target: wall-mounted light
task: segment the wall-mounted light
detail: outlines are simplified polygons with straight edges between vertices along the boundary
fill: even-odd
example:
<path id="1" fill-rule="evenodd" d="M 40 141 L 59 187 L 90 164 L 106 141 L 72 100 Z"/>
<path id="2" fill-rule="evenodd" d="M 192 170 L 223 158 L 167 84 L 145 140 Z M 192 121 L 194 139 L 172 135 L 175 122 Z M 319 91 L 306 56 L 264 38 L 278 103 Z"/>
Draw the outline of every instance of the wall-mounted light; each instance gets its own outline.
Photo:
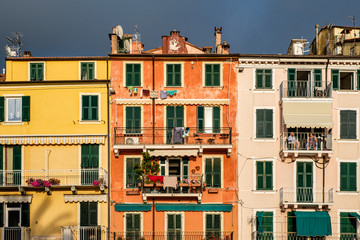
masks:
<path id="1" fill-rule="evenodd" d="M 191 69 L 193 69 L 194 62 L 192 60 L 191 63 Z"/>

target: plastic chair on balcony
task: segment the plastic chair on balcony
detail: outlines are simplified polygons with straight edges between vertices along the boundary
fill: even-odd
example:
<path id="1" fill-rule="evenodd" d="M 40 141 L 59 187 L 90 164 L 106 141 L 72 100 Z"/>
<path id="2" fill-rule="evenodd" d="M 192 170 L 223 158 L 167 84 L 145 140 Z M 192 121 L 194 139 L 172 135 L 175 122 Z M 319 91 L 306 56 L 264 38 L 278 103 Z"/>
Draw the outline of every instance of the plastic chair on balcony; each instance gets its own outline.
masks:
<path id="1" fill-rule="evenodd" d="M 213 134 L 212 137 L 209 138 L 208 141 L 209 144 L 213 144 L 214 143 L 216 138 L 216 134 Z"/>
<path id="2" fill-rule="evenodd" d="M 201 136 L 200 135 L 195 133 L 193 134 L 195 139 L 198 143 L 199 144 L 201 144 L 203 139 L 199 137 Z"/>
<path id="3" fill-rule="evenodd" d="M 307 150 L 316 150 L 317 148 L 317 138 L 312 134 L 314 133 L 310 133 L 309 137 L 307 141 Z"/>

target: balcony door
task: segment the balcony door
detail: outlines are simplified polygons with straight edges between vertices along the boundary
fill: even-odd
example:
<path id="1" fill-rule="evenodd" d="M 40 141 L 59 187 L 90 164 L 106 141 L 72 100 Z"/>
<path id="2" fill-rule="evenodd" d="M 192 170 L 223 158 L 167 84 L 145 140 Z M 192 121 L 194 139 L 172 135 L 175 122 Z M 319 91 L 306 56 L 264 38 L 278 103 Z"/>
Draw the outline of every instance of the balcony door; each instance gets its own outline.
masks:
<path id="1" fill-rule="evenodd" d="M 84 185 L 92 185 L 94 181 L 99 179 L 99 145 L 95 144 L 83 144 L 85 145 L 81 145 L 81 184 Z"/>
<path id="2" fill-rule="evenodd" d="M 189 159 L 185 157 L 183 158 L 171 158 L 165 159 L 167 158 L 162 158 L 160 161 L 160 174 L 163 176 L 177 176 L 179 182 L 184 179 L 190 179 L 189 172 Z M 189 189 L 183 187 L 183 188 L 172 189 L 171 191 L 174 192 L 178 192 L 182 191 L 185 192 Z M 168 190 L 164 190 L 160 189 L 160 191 L 166 191 Z"/>
<path id="3" fill-rule="evenodd" d="M 21 151 L 21 146 L 19 145 L 15 145 L 13 146 L 5 146 L 7 147 L 0 146 L 0 185 L 21 185 L 21 162 L 22 156 Z"/>
<path id="4" fill-rule="evenodd" d="M 175 127 L 184 127 L 184 106 L 167 106 L 166 109 L 166 143 L 169 144 L 182 144 L 183 142 L 182 134 L 176 131 Z"/>
<path id="5" fill-rule="evenodd" d="M 99 226 L 98 225 L 98 203 L 96 202 L 81 202 L 80 205 L 80 240 L 94 239 L 99 240 L 101 239 L 101 230 Z"/>
<path id="6" fill-rule="evenodd" d="M 179 214 L 168 213 L 167 216 L 167 240 L 181 240 L 182 230 L 182 217 L 181 213 Z"/>
<path id="7" fill-rule="evenodd" d="M 4 239 L 6 240 L 21 239 L 21 227 L 29 227 L 30 217 L 30 208 L 28 203 L 8 203 L 7 205 L 6 203 L 5 214 L 5 220 Z"/>
<path id="8" fill-rule="evenodd" d="M 312 162 L 297 162 L 297 181 L 296 198 L 297 202 L 309 203 L 313 202 L 313 166 Z"/>

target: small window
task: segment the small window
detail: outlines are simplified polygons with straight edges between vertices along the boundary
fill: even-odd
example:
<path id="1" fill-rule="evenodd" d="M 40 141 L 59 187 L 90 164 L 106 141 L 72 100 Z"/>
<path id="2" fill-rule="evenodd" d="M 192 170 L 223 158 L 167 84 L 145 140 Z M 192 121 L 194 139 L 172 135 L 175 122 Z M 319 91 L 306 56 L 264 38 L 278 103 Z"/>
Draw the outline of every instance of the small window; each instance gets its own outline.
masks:
<path id="1" fill-rule="evenodd" d="M 42 63 L 30 63 L 30 81 L 43 81 L 44 79 L 44 64 Z"/>
<path id="2" fill-rule="evenodd" d="M 256 112 L 256 138 L 273 138 L 273 110 L 271 109 L 257 109 Z"/>
<path id="3" fill-rule="evenodd" d="M 221 158 L 213 157 L 215 158 L 206 158 L 205 161 L 205 175 L 206 183 L 208 187 L 219 188 L 221 187 Z"/>
<path id="4" fill-rule="evenodd" d="M 93 80 L 95 77 L 95 69 L 94 67 L 95 63 L 93 62 L 82 62 L 81 65 L 81 80 Z"/>
<path id="5" fill-rule="evenodd" d="M 205 215 L 206 220 L 205 218 L 206 224 L 205 222 L 206 230 L 206 239 L 223 239 L 223 236 L 221 236 L 221 214 L 210 214 L 210 213 Z"/>
<path id="6" fill-rule="evenodd" d="M 273 190 L 273 179 L 272 162 L 266 161 L 259 161 L 257 162 L 256 163 L 256 190 Z"/>
<path id="7" fill-rule="evenodd" d="M 97 226 L 98 224 L 98 218 L 97 220 L 98 213 L 97 209 L 98 207 L 98 203 L 96 202 L 80 202 L 80 227 Z M 81 231 L 80 234 L 83 235 L 80 239 L 90 239 L 90 234 L 92 230 L 93 233 L 97 232 L 92 229 L 89 228 L 90 231 L 86 231 L 86 229 L 83 230 L 85 231 Z"/>
<path id="8" fill-rule="evenodd" d="M 210 107 L 198 106 L 197 109 L 197 132 L 202 133 L 220 133 L 220 107 Z"/>
<path id="9" fill-rule="evenodd" d="M 357 168 L 356 163 L 351 163 L 344 162 L 340 163 L 340 191 L 356 191 L 357 189 Z"/>
<path id="10" fill-rule="evenodd" d="M 354 72 L 343 72 L 336 69 L 332 69 L 331 74 L 333 86 L 334 91 L 335 90 L 354 90 L 355 88 L 355 76 Z"/>
<path id="11" fill-rule="evenodd" d="M 272 89 L 272 70 L 270 69 L 256 69 L 256 89 Z"/>
<path id="12" fill-rule="evenodd" d="M 126 158 L 126 188 L 136 188 L 138 187 L 139 179 L 139 175 L 136 173 L 135 168 L 138 165 L 140 165 L 140 158 Z"/>
<path id="13" fill-rule="evenodd" d="M 99 109 L 98 108 L 99 103 L 98 102 L 98 96 L 96 95 L 83 95 L 82 98 L 82 120 L 85 121 L 97 121 L 99 120 L 98 113 Z"/>
<path id="14" fill-rule="evenodd" d="M 220 64 L 205 64 L 205 86 L 220 86 Z"/>
<path id="15" fill-rule="evenodd" d="M 3 97 L 0 97 L 0 122 L 6 121 L 7 122 L 26 122 L 30 121 L 30 96 L 24 96 L 22 97 L 11 97 L 7 98 Z"/>
<path id="16" fill-rule="evenodd" d="M 181 214 L 169 214 L 171 213 L 167 214 L 167 225 L 168 239 L 179 240 L 181 240 L 182 224 L 182 218 Z"/>
<path id="17" fill-rule="evenodd" d="M 340 113 L 340 139 L 356 139 L 357 137 L 356 121 L 357 117 L 357 112 L 354 110 L 341 110 Z"/>
<path id="18" fill-rule="evenodd" d="M 181 64 L 166 64 L 166 86 L 170 87 L 180 87 L 181 85 Z"/>
<path id="19" fill-rule="evenodd" d="M 137 86 L 135 87 L 141 86 L 141 64 L 126 64 L 126 85 L 127 87 L 132 86 Z"/>
<path id="20" fill-rule="evenodd" d="M 126 107 L 126 118 L 125 116 L 126 122 L 126 133 L 141 133 L 141 107 Z"/>

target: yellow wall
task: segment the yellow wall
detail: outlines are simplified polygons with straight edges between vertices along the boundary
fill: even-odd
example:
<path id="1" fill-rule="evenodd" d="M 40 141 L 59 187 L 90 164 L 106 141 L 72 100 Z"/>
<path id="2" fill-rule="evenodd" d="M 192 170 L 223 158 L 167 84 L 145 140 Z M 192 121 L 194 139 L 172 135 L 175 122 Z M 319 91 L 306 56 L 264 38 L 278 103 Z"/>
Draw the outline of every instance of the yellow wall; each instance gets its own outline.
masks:
<path id="1" fill-rule="evenodd" d="M 102 80 L 110 78 L 110 63 L 107 64 L 107 60 L 73 60 L 56 60 L 22 61 L 6 60 L 6 81 L 29 81 L 30 71 L 29 69 L 30 63 L 35 62 L 44 63 L 44 71 L 45 81 L 52 81 L 75 80 L 80 80 L 80 62 L 95 62 L 96 73 L 95 74 L 96 79 Z"/>

